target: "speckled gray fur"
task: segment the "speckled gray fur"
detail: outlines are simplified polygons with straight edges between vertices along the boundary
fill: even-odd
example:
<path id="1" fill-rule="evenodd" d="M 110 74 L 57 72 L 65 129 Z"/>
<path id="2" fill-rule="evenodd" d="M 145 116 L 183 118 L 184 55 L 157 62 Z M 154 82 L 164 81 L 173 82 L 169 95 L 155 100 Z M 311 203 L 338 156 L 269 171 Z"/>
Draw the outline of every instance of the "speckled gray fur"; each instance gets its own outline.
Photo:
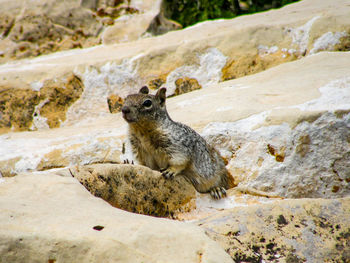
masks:
<path id="1" fill-rule="evenodd" d="M 129 138 L 134 157 L 142 165 L 148 166 L 152 169 L 161 171 L 165 178 L 170 178 L 177 175 L 181 175 L 191 182 L 198 192 L 204 193 L 209 192 L 213 198 L 218 199 L 226 195 L 225 189 L 228 189 L 228 174 L 223 160 L 215 149 L 209 145 L 199 134 L 189 127 L 181 123 L 173 121 L 168 114 L 165 105 L 165 88 L 159 89 L 156 95 L 149 95 L 147 87 L 143 87 L 138 94 L 129 95 L 125 100 L 122 110 L 124 119 L 129 123 Z"/>

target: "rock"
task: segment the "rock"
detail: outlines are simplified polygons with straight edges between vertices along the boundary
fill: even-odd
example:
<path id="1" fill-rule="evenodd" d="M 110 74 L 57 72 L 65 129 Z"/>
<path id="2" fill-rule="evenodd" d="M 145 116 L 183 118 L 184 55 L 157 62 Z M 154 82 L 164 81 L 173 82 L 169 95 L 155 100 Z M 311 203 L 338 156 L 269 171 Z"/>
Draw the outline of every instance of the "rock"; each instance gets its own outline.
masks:
<path id="1" fill-rule="evenodd" d="M 191 224 L 133 214 L 112 207 L 104 201 L 93 196 L 73 178 L 63 177 L 50 173 L 40 173 L 16 176 L 12 178 L 5 178 L 5 181 L 0 183 L 0 206 L 2 210 L 0 217 L 2 223 L 0 227 L 0 248 L 1 260 L 5 262 L 21 262 L 25 261 L 56 262 L 64 261 L 71 262 L 99 262 L 103 261 L 118 262 L 232 262 L 231 258 L 213 241 L 208 238 L 200 228 Z"/>
<path id="2" fill-rule="evenodd" d="M 133 12 L 130 7 L 126 6 L 127 14 L 133 13 L 133 15 L 123 15 L 114 20 L 114 22 L 112 26 L 107 27 L 101 35 L 102 43 L 107 45 L 112 44 L 134 41 L 142 37 L 163 34 L 169 31 L 181 28 L 181 25 L 165 18 L 161 9 L 162 0 L 150 0 L 148 1 L 144 1 L 132 3 L 135 7 Z M 115 11 L 119 12 L 120 8 L 119 6 Z M 144 12 L 140 12 L 139 10 L 144 10 Z"/>
<path id="3" fill-rule="evenodd" d="M 151 89 L 156 90 L 163 86 L 166 82 L 167 74 L 166 74 L 162 76 L 157 77 L 159 78 L 152 79 L 148 81 L 148 85 L 147 86 Z"/>
<path id="4" fill-rule="evenodd" d="M 166 18 L 164 15 L 163 11 L 161 9 L 161 12 L 153 19 L 148 28 L 147 31 L 153 35 L 159 35 L 164 34 L 170 31 L 182 29 L 182 25 L 178 23 L 177 22 Z"/>
<path id="5" fill-rule="evenodd" d="M 175 91 L 175 95 L 178 95 L 202 88 L 196 79 L 191 79 L 187 77 L 183 78 L 180 78 L 175 81 L 176 88 Z"/>
<path id="6" fill-rule="evenodd" d="M 348 84 L 350 52 L 332 53 L 323 52 L 294 62 L 284 64 L 251 76 L 225 82 L 171 98 L 167 102 L 168 111 L 173 119 L 187 124 L 203 134 L 210 143 L 216 146 L 222 155 L 229 163 L 227 167 L 240 187 L 245 187 L 255 191 L 265 192 L 269 195 L 293 198 L 312 197 L 333 198 L 347 196 L 350 190 L 347 168 L 349 147 L 347 139 L 349 135 L 349 89 Z M 96 163 L 120 163 L 120 155 L 123 151 L 123 145 L 126 135 L 126 125 L 120 114 L 104 116 L 102 112 L 95 112 L 94 118 L 90 119 L 85 116 L 85 120 L 72 126 L 66 125 L 56 130 L 16 133 L 10 133 L 0 136 L 0 153 L 1 171 L 4 176 L 14 175 L 22 171 L 47 169 L 51 167 L 64 167 L 68 165 L 80 165 Z M 79 99 L 87 108 L 99 94 L 89 98 Z M 83 116 L 73 104 L 68 111 L 73 116 Z M 74 120 L 79 117 L 69 117 Z"/>
<path id="7" fill-rule="evenodd" d="M 350 257 L 350 197 L 342 199 L 308 199 L 273 201 L 263 204 L 243 206 L 220 212 L 195 222 L 205 230 L 207 234 L 221 245 L 231 256 L 235 262 L 326 262 L 330 261 L 341 262 L 347 262 Z"/>
<path id="8" fill-rule="evenodd" d="M 107 98 L 108 107 L 110 112 L 112 113 L 116 113 L 121 111 L 121 108 L 123 104 L 124 100 L 120 97 L 118 95 L 112 94 Z"/>
<path id="9" fill-rule="evenodd" d="M 313 116 L 314 120 L 301 121 L 294 129 L 286 124 L 264 127 L 248 133 L 238 131 L 239 126 L 232 126 L 228 129 L 221 130 L 220 135 L 224 134 L 229 130 L 233 131 L 224 139 L 220 138 L 226 145 L 230 144 L 227 139 L 232 141 L 231 147 L 237 147 L 233 157 L 230 161 L 229 167 L 236 180 L 247 186 L 276 195 L 292 198 L 313 197 L 339 197 L 349 195 L 350 191 L 349 183 L 350 179 L 349 169 L 347 165 L 341 165 L 349 162 L 348 146 L 350 121 L 349 110 L 341 118 L 332 113 L 317 114 Z"/>
<path id="10" fill-rule="evenodd" d="M 109 114 L 106 102 L 108 94 L 117 94 L 122 98 L 135 91 L 141 86 L 156 79 L 162 79 L 166 76 L 164 86 L 168 87 L 168 95 L 173 95 L 176 88 L 175 82 L 182 78 L 196 79 L 204 89 L 224 80 L 236 78 L 261 71 L 276 65 L 326 50 L 347 50 L 349 45 L 349 34 L 348 30 L 350 22 L 348 18 L 349 8 L 345 0 L 337 0 L 330 3 L 321 0 L 317 2 L 305 0 L 280 9 L 248 16 L 244 16 L 229 20 L 220 20 L 201 23 L 186 29 L 172 32 L 153 38 L 139 39 L 128 43 L 107 46 L 103 45 L 88 49 L 68 51 L 0 66 L 0 86 L 17 89 L 30 88 L 33 83 L 42 83 L 61 79 L 68 74 L 73 74 L 81 79 L 84 86 L 84 92 L 67 113 L 65 124 L 71 125 L 79 120 Z M 62 38 L 67 46 L 85 46 L 83 42 L 93 38 L 85 36 L 93 35 L 93 26 L 82 35 L 78 28 L 70 29 L 69 38 Z M 158 13 L 159 8 L 151 1 L 146 1 L 143 6 L 134 6 L 140 10 L 154 10 L 119 19 L 137 19 L 141 24 L 146 15 L 153 19 Z M 19 51 L 26 53 L 30 48 L 31 42 L 27 39 Z M 66 14 L 59 19 L 67 23 Z M 50 40 L 45 46 L 50 46 L 54 40 Z M 90 9 L 85 15 L 92 14 Z M 139 36 L 140 32 L 132 31 Z M 112 36 L 119 36 L 113 32 Z"/>
<path id="11" fill-rule="evenodd" d="M 1 94 L 0 103 L 1 111 L 0 116 L 1 116 L 0 120 L 1 130 L 4 132 L 8 132 L 11 128 L 18 130 L 27 130 L 31 125 L 33 121 L 33 117 L 35 108 L 39 103 L 40 99 L 38 93 L 30 89 L 25 89 L 17 90 L 13 88 L 9 87 L 1 87 Z"/>
<path id="12" fill-rule="evenodd" d="M 231 58 L 222 69 L 222 76 L 221 78 L 223 81 L 242 77 L 248 75 L 254 74 L 265 70 L 271 67 L 278 65 L 282 63 L 289 62 L 297 59 L 297 56 L 293 53 L 289 53 L 281 51 L 274 51 L 271 52 L 267 50 L 266 53 L 260 53 L 258 48 L 258 54 L 246 56 L 247 57 L 240 57 L 235 59 Z M 278 50 L 278 46 L 274 46 L 277 50 Z M 268 47 L 265 48 L 268 49 Z"/>
<path id="13" fill-rule="evenodd" d="M 195 207 L 194 199 L 196 194 L 195 188 L 182 177 L 180 175 L 172 180 L 167 180 L 162 177 L 160 173 L 143 166 L 123 164 L 95 164 L 97 165 L 80 166 L 70 169 L 70 173 L 90 192 L 94 195 L 103 199 L 113 206 L 130 212 L 161 217 L 176 217 L 176 213 L 189 211 Z"/>
<path id="14" fill-rule="evenodd" d="M 156 11 L 144 14 L 140 14 L 131 16 L 123 16 L 115 20 L 113 25 L 106 28 L 102 35 L 102 43 L 107 45 L 112 44 L 134 41 L 140 38 L 147 30 L 149 25 L 155 16 L 158 11 L 159 13 L 159 7 Z"/>
<path id="15" fill-rule="evenodd" d="M 61 123 L 65 121 L 67 109 L 79 98 L 83 91 L 84 87 L 80 79 L 76 76 L 72 74 L 70 74 L 59 80 L 48 80 L 43 83 L 32 83 L 31 89 L 19 89 L 4 87 L 0 89 L 2 96 L 0 99 L 0 105 L 2 112 L 0 122 L 0 126 L 5 132 L 11 129 L 20 130 L 34 130 L 38 129 L 59 127 Z"/>
<path id="16" fill-rule="evenodd" d="M 279 75 L 278 86 L 286 89 L 284 95 L 276 90 L 270 89 L 274 84 L 265 78 L 259 79 L 263 74 L 258 74 L 254 77 L 256 82 L 261 84 L 256 86 L 256 92 L 263 95 L 255 98 L 261 101 L 261 107 L 265 109 L 240 120 L 230 123 L 227 114 L 248 111 L 254 109 L 246 107 L 241 108 L 242 105 L 253 105 L 250 97 L 246 97 L 248 91 L 238 94 L 239 99 L 232 97 L 227 99 L 234 105 L 239 105 L 239 109 L 227 106 L 218 108 L 224 113 L 219 122 L 210 124 L 204 129 L 203 133 L 210 142 L 220 148 L 221 152 L 229 161 L 228 167 L 236 182 L 242 186 L 246 186 L 278 196 L 293 198 L 312 197 L 343 197 L 349 195 L 350 191 L 349 183 L 350 179 L 347 166 L 337 164 L 344 164 L 348 162 L 350 117 L 349 92 L 350 88 L 348 75 L 349 71 L 343 66 L 331 68 L 336 77 L 326 80 L 319 76 L 325 74 L 331 76 L 330 70 L 321 70 L 315 56 L 304 60 L 305 64 L 312 63 L 318 64 L 316 71 L 307 73 L 304 67 L 299 70 L 290 70 L 289 66 L 300 64 L 296 62 L 279 66 L 285 70 L 279 71 L 271 70 L 269 76 Z M 303 94 L 305 101 L 301 101 L 299 96 L 294 97 L 294 101 L 290 104 L 284 96 L 293 97 L 292 93 L 297 92 L 298 86 L 292 84 L 293 79 L 299 79 L 298 87 L 305 86 Z M 242 78 L 237 87 L 233 82 L 227 88 L 237 89 L 248 87 L 251 83 L 248 78 L 246 83 Z M 297 74 L 315 74 L 315 83 L 308 82 L 305 78 L 301 79 Z M 321 94 L 318 98 L 306 99 L 310 94 L 313 84 Z M 212 103 L 216 104 L 214 97 L 210 96 Z M 324 52 L 319 58 L 327 56 Z M 285 73 L 282 77 L 281 72 L 289 72 Z"/>
<path id="17" fill-rule="evenodd" d="M 85 1 L 75 0 L 68 3 L 49 0 L 41 1 L 34 3 L 4 0 L 0 4 L 0 9 L 5 10 L 0 16 L 0 47 L 3 54 L 0 58 L 0 63 L 15 59 L 31 57 L 74 48 L 83 48 L 94 46 L 100 44 L 102 38 L 104 43 L 114 43 L 127 40 L 135 40 L 147 31 L 148 27 L 153 20 L 160 12 L 160 0 L 137 1 L 89 1 Z M 122 19 L 129 18 L 130 23 L 126 24 L 114 20 L 120 17 L 124 17 Z M 113 37 L 110 32 L 115 33 L 117 30 L 118 36 Z M 122 28 L 123 24 L 128 30 Z M 3 46 L 1 42 L 5 42 Z"/>
<path id="18" fill-rule="evenodd" d="M 0 164 L 0 172 L 5 176 L 12 176 L 24 171 L 40 170 L 39 171 L 55 168 L 96 163 L 120 163 L 120 156 L 123 150 L 123 141 L 125 140 L 126 128 L 122 120 L 116 121 L 113 119 L 115 115 L 111 115 L 111 119 L 104 123 L 95 122 L 94 126 L 89 122 L 79 128 L 75 127 L 65 127 L 57 129 L 18 133 L 11 133 L 0 136 L 4 147 L 0 148 L 1 153 Z"/>
<path id="19" fill-rule="evenodd" d="M 68 4 L 49 0 L 33 3 L 23 3 L 19 1 L 2 1 L 1 5 L 6 12 L 3 12 L 0 18 L 1 25 L 7 24 L 2 34 L 2 39 L 9 40 L 14 43 L 13 48 L 6 48 L 3 58 L 1 58 L 1 63 L 10 59 L 16 59 L 50 53 L 59 50 L 63 47 L 60 43 L 63 39 L 68 37 L 74 40 L 78 40 L 84 44 L 88 38 L 95 38 L 102 26 L 90 10 L 85 8 L 80 8 L 80 1 L 73 1 Z M 99 41 L 94 41 L 95 45 Z"/>

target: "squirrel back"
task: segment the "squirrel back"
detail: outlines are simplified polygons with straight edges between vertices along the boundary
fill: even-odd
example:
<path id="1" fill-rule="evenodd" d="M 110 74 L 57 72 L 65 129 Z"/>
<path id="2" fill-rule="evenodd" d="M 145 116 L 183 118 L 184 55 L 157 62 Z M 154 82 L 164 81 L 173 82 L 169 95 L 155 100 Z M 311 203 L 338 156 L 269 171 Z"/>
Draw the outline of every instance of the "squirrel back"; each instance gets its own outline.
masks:
<path id="1" fill-rule="evenodd" d="M 229 175 L 227 171 L 223 160 L 216 150 L 211 146 L 196 132 L 191 128 L 181 123 L 173 121 L 167 112 L 165 103 L 166 99 L 166 89 L 161 87 L 155 95 L 150 95 L 147 86 L 140 88 L 139 93 L 129 95 L 125 100 L 122 110 L 123 118 L 129 123 L 129 130 L 128 134 L 133 154 L 139 164 L 144 165 L 152 169 L 160 171 L 165 178 L 170 178 L 177 175 L 181 175 L 191 182 L 197 191 L 203 193 L 210 192 L 211 196 L 217 200 L 227 195 L 225 189 L 229 189 Z"/>

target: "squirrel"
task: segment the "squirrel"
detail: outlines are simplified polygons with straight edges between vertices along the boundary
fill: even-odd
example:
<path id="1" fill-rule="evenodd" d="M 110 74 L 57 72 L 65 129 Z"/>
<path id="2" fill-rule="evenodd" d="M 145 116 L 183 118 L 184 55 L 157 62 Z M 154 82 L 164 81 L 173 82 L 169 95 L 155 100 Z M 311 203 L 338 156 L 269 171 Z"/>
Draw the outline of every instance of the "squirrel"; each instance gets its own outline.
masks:
<path id="1" fill-rule="evenodd" d="M 141 88 L 137 94 L 132 94 L 127 96 L 121 109 L 123 117 L 129 126 L 128 137 L 134 157 L 139 164 L 161 172 L 163 176 L 167 179 L 180 175 L 184 176 L 194 187 L 199 193 L 210 193 L 211 197 L 215 199 L 220 199 L 227 196 L 226 190 L 230 188 L 230 178 L 223 159 L 216 150 L 211 146 L 195 131 L 191 128 L 181 123 L 173 121 L 168 114 L 165 103 L 166 99 L 166 88 L 160 88 L 155 95 L 151 95 L 147 86 Z"/>

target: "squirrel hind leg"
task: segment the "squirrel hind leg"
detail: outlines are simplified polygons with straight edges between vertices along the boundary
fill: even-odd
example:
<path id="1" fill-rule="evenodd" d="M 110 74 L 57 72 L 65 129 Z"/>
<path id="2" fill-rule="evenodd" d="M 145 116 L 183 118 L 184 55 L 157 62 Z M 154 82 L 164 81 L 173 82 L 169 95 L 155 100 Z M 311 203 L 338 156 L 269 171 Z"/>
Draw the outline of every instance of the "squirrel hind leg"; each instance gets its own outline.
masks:
<path id="1" fill-rule="evenodd" d="M 222 187 L 215 187 L 210 189 L 210 194 L 212 198 L 217 200 L 223 198 L 227 196 L 226 190 Z"/>

